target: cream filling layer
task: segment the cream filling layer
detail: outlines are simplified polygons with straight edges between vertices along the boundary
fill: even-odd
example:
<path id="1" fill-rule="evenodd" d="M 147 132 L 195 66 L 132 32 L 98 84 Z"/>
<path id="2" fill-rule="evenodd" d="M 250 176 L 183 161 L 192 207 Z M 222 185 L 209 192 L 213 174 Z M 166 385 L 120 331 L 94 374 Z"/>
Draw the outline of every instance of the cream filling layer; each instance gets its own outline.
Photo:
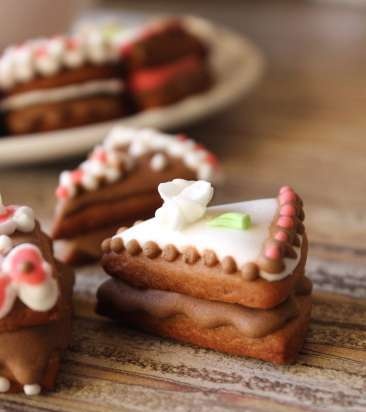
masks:
<path id="1" fill-rule="evenodd" d="M 268 335 L 281 328 L 291 319 L 299 315 L 299 309 L 295 298 L 290 296 L 286 301 L 274 308 L 268 310 L 247 308 L 240 305 L 205 300 L 178 293 L 151 289 L 140 289 L 134 288 L 119 280 L 109 280 L 103 284 L 98 292 L 98 298 L 102 306 L 112 307 L 113 311 L 125 313 L 141 311 L 160 319 L 164 319 L 179 315 L 184 315 L 196 323 L 199 327 L 212 329 L 223 326 L 232 326 L 245 336 L 252 338 L 259 338 Z"/>
<path id="2" fill-rule="evenodd" d="M 260 254 L 265 241 L 269 235 L 269 228 L 278 208 L 278 202 L 276 198 L 271 198 L 209 207 L 204 217 L 180 230 L 174 230 L 161 224 L 156 217 L 142 222 L 115 236 L 122 238 L 125 244 L 129 241 L 135 239 L 142 245 L 149 241 L 155 241 L 162 250 L 167 244 L 173 244 L 181 253 L 187 246 L 194 246 L 201 255 L 205 249 L 213 250 L 220 260 L 228 256 L 233 257 L 239 267 L 249 262 L 255 262 Z M 251 227 L 247 230 L 242 230 L 209 226 L 208 222 L 214 217 L 227 212 L 248 213 L 251 217 Z M 268 281 L 278 281 L 290 275 L 296 267 L 301 258 L 301 248 L 295 247 L 297 254 L 297 259 L 284 258 L 285 267 L 282 272 L 273 274 L 260 270 L 260 276 Z"/>
<path id="3" fill-rule="evenodd" d="M 37 104 L 52 103 L 95 95 L 99 93 L 113 95 L 118 94 L 124 90 L 124 81 L 117 79 L 109 79 L 107 80 L 103 80 L 91 81 L 79 84 L 75 84 L 57 88 L 31 91 L 10 96 L 1 101 L 0 105 L 0 109 L 4 111 L 14 110 L 23 108 Z"/>

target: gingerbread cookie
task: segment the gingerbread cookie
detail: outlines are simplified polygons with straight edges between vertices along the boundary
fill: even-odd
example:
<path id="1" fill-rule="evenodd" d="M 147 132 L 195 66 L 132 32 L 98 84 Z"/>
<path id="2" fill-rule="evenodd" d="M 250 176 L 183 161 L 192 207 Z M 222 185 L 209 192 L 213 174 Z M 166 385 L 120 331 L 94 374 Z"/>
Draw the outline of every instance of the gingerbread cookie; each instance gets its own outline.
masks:
<path id="1" fill-rule="evenodd" d="M 38 394 L 43 389 L 49 390 L 53 388 L 59 367 L 61 353 L 65 350 L 69 343 L 71 336 L 72 292 L 74 279 L 73 272 L 66 266 L 54 259 L 51 240 L 41 230 L 32 210 L 25 206 L 3 206 L 0 201 L 0 392 L 14 392 L 23 391 L 28 395 Z"/>
<path id="2" fill-rule="evenodd" d="M 79 263 L 99 258 L 101 254 L 100 245 L 101 241 L 110 236 L 122 225 L 129 225 L 139 219 L 151 217 L 156 209 L 161 205 L 161 200 L 156 191 L 157 185 L 165 180 L 178 177 L 187 179 L 204 178 L 210 180 L 218 179 L 219 167 L 216 157 L 205 148 L 183 135 L 172 136 L 148 129 L 133 129 L 116 127 L 109 134 L 102 145 L 96 147 L 87 160 L 74 171 L 63 172 L 60 177 L 60 184 L 56 191 L 58 200 L 52 233 L 54 239 L 63 240 L 59 245 L 59 256 L 66 262 Z"/>
<path id="3" fill-rule="evenodd" d="M 135 103 L 140 110 L 169 105 L 193 94 L 204 92 L 209 89 L 212 83 L 212 76 L 209 61 L 209 49 L 192 30 L 190 26 L 183 21 L 176 19 L 168 19 L 149 24 L 139 31 L 135 32 L 131 38 L 121 42 L 121 48 L 128 73 L 128 86 Z"/>
<path id="4" fill-rule="evenodd" d="M 102 242 L 104 252 L 102 263 L 106 272 L 114 278 L 102 285 L 98 292 L 98 312 L 102 314 L 155 333 L 229 353 L 250 356 L 278 363 L 292 362 L 300 348 L 309 322 L 311 306 L 311 283 L 304 275 L 307 252 L 307 241 L 303 223 L 304 215 L 301 199 L 289 186 L 282 187 L 277 198 L 206 207 L 213 195 L 213 187 L 207 181 L 190 181 L 176 179 L 159 185 L 159 191 L 164 203 L 155 213 L 155 217 L 118 232 L 115 236 Z"/>
<path id="5" fill-rule="evenodd" d="M 72 127 L 120 117 L 127 113 L 126 98 L 126 86 L 123 77 L 123 69 L 117 46 L 109 38 L 93 32 L 90 36 L 59 36 L 47 39 L 30 40 L 20 45 L 8 47 L 0 57 L 0 90 L 2 94 L 0 106 L 7 132 L 11 134 L 31 133 Z"/>

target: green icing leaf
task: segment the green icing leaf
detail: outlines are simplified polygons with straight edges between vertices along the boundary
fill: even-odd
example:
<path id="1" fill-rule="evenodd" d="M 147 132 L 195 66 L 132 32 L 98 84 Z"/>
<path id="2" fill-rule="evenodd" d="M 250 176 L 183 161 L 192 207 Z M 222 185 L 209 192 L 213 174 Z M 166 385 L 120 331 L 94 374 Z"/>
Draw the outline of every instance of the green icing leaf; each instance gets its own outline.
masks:
<path id="1" fill-rule="evenodd" d="M 212 227 L 220 227 L 236 229 L 244 230 L 248 230 L 251 225 L 251 218 L 249 214 L 241 213 L 229 212 L 231 213 L 225 213 L 218 216 L 209 221 L 207 224 Z"/>

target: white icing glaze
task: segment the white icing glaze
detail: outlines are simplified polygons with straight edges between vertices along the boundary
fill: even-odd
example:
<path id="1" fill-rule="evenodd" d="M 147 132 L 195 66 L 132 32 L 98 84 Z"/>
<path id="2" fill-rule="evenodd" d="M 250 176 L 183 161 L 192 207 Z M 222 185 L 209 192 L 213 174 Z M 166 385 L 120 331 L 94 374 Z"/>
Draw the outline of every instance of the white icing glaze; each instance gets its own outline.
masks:
<path id="1" fill-rule="evenodd" d="M 94 190 L 98 188 L 101 176 L 109 182 L 113 182 L 123 177 L 125 169 L 131 170 L 139 157 L 149 153 L 159 151 L 152 158 L 150 163 L 152 170 L 162 170 L 165 165 L 162 157 L 166 154 L 181 159 L 187 167 L 194 170 L 197 174 L 197 179 L 203 176 L 205 180 L 214 181 L 218 179 L 219 175 L 216 157 L 202 146 L 197 144 L 192 140 L 180 135 L 172 136 L 150 129 L 135 129 L 118 126 L 112 129 L 101 146 L 97 146 L 89 158 L 74 171 L 61 172 L 59 186 L 56 193 L 59 198 L 67 198 L 74 197 L 77 193 L 77 185 L 81 185 L 87 190 Z M 103 154 L 99 156 L 94 155 L 98 151 Z M 120 149 L 125 149 L 122 153 Z M 120 168 L 122 163 L 124 167 Z"/>
<path id="2" fill-rule="evenodd" d="M 40 394 L 41 390 L 41 386 L 38 384 L 28 384 L 23 386 L 23 390 L 26 396 L 32 396 Z"/>
<path id="3" fill-rule="evenodd" d="M 7 90 L 16 84 L 31 80 L 38 75 L 47 76 L 53 75 L 61 71 L 64 67 L 69 68 L 74 68 L 79 67 L 86 63 L 99 64 L 110 62 L 116 60 L 118 56 L 118 46 L 115 41 L 106 37 L 100 38 L 95 33 L 88 35 L 69 37 L 61 37 L 46 39 L 36 39 L 28 41 L 19 46 L 7 48 L 0 57 L 0 88 Z"/>
<path id="4" fill-rule="evenodd" d="M 0 392 L 3 393 L 8 392 L 8 391 L 10 388 L 10 381 L 6 378 L 4 377 L 0 377 Z"/>
<path id="5" fill-rule="evenodd" d="M 9 110 L 14 110 L 37 104 L 47 103 L 51 103 L 85 97 L 91 96 L 100 93 L 112 95 L 121 93 L 124 88 L 124 83 L 118 79 L 110 79 L 106 80 L 93 81 L 51 89 L 39 90 L 16 94 L 4 99 L 0 104 L 0 109 L 4 111 Z"/>
<path id="6" fill-rule="evenodd" d="M 181 179 L 174 179 L 173 181 L 159 184 L 158 191 L 164 202 L 162 206 L 156 211 L 155 215 L 160 224 L 174 230 L 179 230 L 201 218 L 206 213 L 206 207 L 213 195 L 213 189 L 210 183 L 205 181 L 189 181 Z"/>
<path id="7" fill-rule="evenodd" d="M 52 308 L 56 304 L 59 293 L 57 281 L 52 276 L 52 267 L 43 257 L 39 248 L 32 244 L 25 243 L 15 246 L 0 262 L 0 286 L 2 299 L 0 303 L 0 318 L 2 318 L 10 312 L 17 297 L 27 306 L 33 310 L 38 311 L 46 311 Z M 31 263 L 31 268 L 30 272 L 22 272 L 21 265 L 25 263 Z"/>
<path id="8" fill-rule="evenodd" d="M 125 243 L 135 238 L 142 245 L 148 241 L 154 241 L 162 248 L 169 244 L 174 244 L 180 252 L 187 246 L 194 246 L 201 255 L 205 249 L 213 250 L 221 261 L 226 256 L 232 256 L 239 267 L 249 262 L 253 262 L 258 258 L 264 243 L 268 236 L 268 230 L 278 208 L 278 199 L 265 199 L 215 206 L 207 208 L 206 214 L 199 220 L 181 230 L 175 230 L 161 224 L 156 217 L 145 221 L 114 236 L 123 239 Z M 228 212 L 248 213 L 251 217 L 252 223 L 250 229 L 246 230 L 212 227 L 207 224 L 212 218 Z M 284 278 L 290 274 L 298 264 L 301 254 L 299 248 L 294 247 L 298 254 L 296 259 L 284 259 L 285 268 L 281 273 L 271 274 L 260 270 L 260 276 L 269 281 L 276 281 Z"/>
<path id="9" fill-rule="evenodd" d="M 34 213 L 32 209 L 26 206 L 9 206 L 5 207 L 2 205 L 0 205 L 0 235 L 9 235 L 13 234 L 17 230 L 24 232 L 29 232 L 33 230 L 35 226 L 35 220 Z"/>
<path id="10" fill-rule="evenodd" d="M 161 153 L 156 153 L 152 158 L 150 163 L 152 170 L 157 171 L 159 171 L 164 170 L 168 163 L 167 159 L 165 155 Z"/>

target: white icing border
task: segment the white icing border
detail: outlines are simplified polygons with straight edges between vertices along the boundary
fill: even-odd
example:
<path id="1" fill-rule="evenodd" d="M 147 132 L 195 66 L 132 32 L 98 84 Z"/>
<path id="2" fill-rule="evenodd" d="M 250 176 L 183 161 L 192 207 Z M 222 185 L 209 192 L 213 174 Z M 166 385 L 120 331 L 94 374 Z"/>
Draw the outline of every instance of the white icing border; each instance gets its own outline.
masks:
<path id="1" fill-rule="evenodd" d="M 87 35 L 69 37 L 65 36 L 60 36 L 53 38 L 45 38 L 29 40 L 20 45 L 7 47 L 0 57 L 0 88 L 6 90 L 10 89 L 18 83 L 23 83 L 31 80 L 38 76 L 51 76 L 61 71 L 64 67 L 69 68 L 74 68 L 81 67 L 84 63 L 101 64 L 116 61 L 119 54 L 115 42 L 110 39 L 99 32 L 94 32 Z"/>
<path id="2" fill-rule="evenodd" d="M 193 140 L 181 135 L 168 135 L 152 129 L 138 129 L 116 126 L 109 133 L 101 146 L 97 146 L 87 160 L 80 165 L 75 171 L 65 171 L 61 173 L 56 195 L 61 198 L 70 198 L 77 195 L 77 185 L 81 185 L 85 190 L 96 190 L 101 176 L 106 178 L 108 182 L 113 182 L 123 177 L 124 173 L 121 163 L 128 171 L 133 168 L 139 157 L 151 152 L 156 152 L 160 154 L 166 154 L 172 157 L 181 159 L 186 166 L 196 172 L 198 179 L 215 182 L 219 180 L 220 174 L 216 157 L 204 147 Z M 154 155 L 151 161 L 150 166 L 153 171 L 158 172 L 168 166 L 168 162 L 161 162 L 159 158 L 157 163 Z M 99 150 L 105 154 L 99 159 L 94 155 Z M 73 179 L 76 171 L 83 176 Z M 127 148 L 126 153 L 118 151 L 122 148 Z"/>
<path id="3" fill-rule="evenodd" d="M 6 98 L 0 102 L 0 110 L 6 111 L 11 110 L 15 110 L 37 104 L 48 103 L 52 103 L 95 95 L 101 93 L 111 95 L 116 95 L 120 93 L 124 90 L 124 81 L 117 79 L 106 79 L 108 80 L 89 81 L 89 82 L 74 84 L 62 87 L 41 90 L 37 90 L 13 95 Z"/>

